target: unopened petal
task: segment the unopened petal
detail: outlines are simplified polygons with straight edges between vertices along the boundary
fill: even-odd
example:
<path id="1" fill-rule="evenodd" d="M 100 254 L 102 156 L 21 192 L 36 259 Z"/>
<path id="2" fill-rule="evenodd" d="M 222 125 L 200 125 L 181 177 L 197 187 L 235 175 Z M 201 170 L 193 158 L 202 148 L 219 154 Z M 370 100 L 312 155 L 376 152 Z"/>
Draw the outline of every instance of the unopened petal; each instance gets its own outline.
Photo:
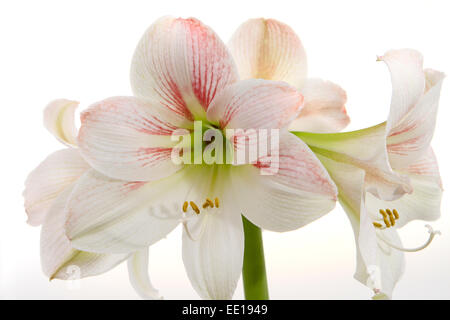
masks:
<path id="1" fill-rule="evenodd" d="M 44 111 L 44 126 L 60 141 L 65 144 L 69 146 L 76 146 L 76 142 L 77 130 L 75 125 L 74 116 L 75 111 L 80 102 L 63 99 L 59 99 L 53 101 L 48 104 Z"/>
<path id="2" fill-rule="evenodd" d="M 137 251 L 128 260 L 128 270 L 129 278 L 130 282 L 140 297 L 147 300 L 151 300 L 162 299 L 157 290 L 153 286 L 150 280 L 148 272 L 148 248 Z"/>
<path id="3" fill-rule="evenodd" d="M 229 47 L 238 67 L 239 72 L 241 79 L 259 78 L 269 80 L 284 81 L 299 89 L 302 86 L 307 74 L 307 64 L 306 53 L 300 40 L 293 30 L 287 25 L 276 20 L 259 18 L 260 19 L 251 19 L 244 23 L 237 29 L 229 43 Z"/>

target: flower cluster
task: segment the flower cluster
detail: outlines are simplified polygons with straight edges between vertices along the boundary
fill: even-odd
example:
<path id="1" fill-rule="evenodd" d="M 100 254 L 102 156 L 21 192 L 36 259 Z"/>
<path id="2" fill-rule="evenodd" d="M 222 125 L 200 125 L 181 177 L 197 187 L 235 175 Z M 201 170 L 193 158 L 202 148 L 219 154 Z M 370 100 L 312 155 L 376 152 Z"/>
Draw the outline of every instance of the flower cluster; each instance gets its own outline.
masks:
<path id="1" fill-rule="evenodd" d="M 432 220 L 439 218 L 442 188 L 436 160 L 429 144 L 433 133 L 443 73 L 428 69 L 423 70 L 421 55 L 413 50 L 390 51 L 378 59 L 388 64 L 393 84 L 392 101 L 388 120 L 380 125 L 358 131 L 339 133 L 349 122 L 345 107 L 346 92 L 332 82 L 307 77 L 306 53 L 299 38 L 289 26 L 272 19 L 252 19 L 241 25 L 226 46 L 208 26 L 195 19 L 164 17 L 155 22 L 144 34 L 137 47 L 131 63 L 131 84 L 134 96 L 108 98 L 93 104 L 81 113 L 81 126 L 78 131 L 73 121 L 78 102 L 63 99 L 52 101 L 44 111 L 45 127 L 67 147 L 51 154 L 28 177 L 24 194 L 28 222 L 34 226 L 42 225 L 41 252 L 43 271 L 51 279 L 69 279 L 67 269 L 72 266 L 79 268 L 81 277 L 99 275 L 127 259 L 130 281 L 142 298 L 157 299 L 161 296 L 152 285 L 148 273 L 148 248 L 180 225 L 183 229 L 183 261 L 192 286 L 204 299 L 231 299 L 244 264 L 245 220 L 261 229 L 282 232 L 298 229 L 316 220 L 332 210 L 338 200 L 347 213 L 355 233 L 358 266 L 355 277 L 374 291 L 376 298 L 389 297 L 403 270 L 403 251 L 416 251 L 402 247 L 396 229 L 415 219 Z M 417 250 L 427 247 L 437 232 L 430 228 L 430 240 Z"/>

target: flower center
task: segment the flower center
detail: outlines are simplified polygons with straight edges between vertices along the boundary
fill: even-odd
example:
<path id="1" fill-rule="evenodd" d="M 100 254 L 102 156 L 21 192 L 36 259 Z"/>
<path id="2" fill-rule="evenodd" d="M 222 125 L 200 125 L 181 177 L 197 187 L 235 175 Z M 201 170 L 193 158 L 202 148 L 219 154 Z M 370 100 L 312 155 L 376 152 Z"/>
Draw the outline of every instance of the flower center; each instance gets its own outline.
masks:
<path id="1" fill-rule="evenodd" d="M 198 205 L 193 201 L 185 201 L 182 207 L 182 209 L 183 213 L 187 213 L 189 206 L 190 206 L 195 213 L 197 215 L 201 213 L 201 212 Z M 215 197 L 214 202 L 209 198 L 207 198 L 201 207 L 204 209 L 213 208 L 219 208 L 220 204 L 219 197 Z"/>
<path id="2" fill-rule="evenodd" d="M 193 130 L 189 131 L 184 129 L 175 132 L 171 140 L 179 142 L 173 149 L 172 161 L 177 164 L 193 164 L 197 165 L 201 164 L 208 165 L 215 165 L 232 164 L 233 154 L 231 143 L 227 138 L 224 131 L 210 123 L 201 121 L 195 121 Z"/>
<path id="3" fill-rule="evenodd" d="M 189 229 L 188 222 L 190 218 L 186 216 L 189 212 L 194 216 L 200 215 L 200 213 L 206 213 L 213 209 L 218 209 L 220 206 L 220 201 L 218 197 L 214 197 L 214 201 L 209 198 L 207 198 L 201 207 L 197 205 L 194 201 L 185 201 L 182 206 L 183 216 L 182 224 L 185 231 L 188 237 L 193 241 L 198 241 L 202 237 L 205 227 L 205 220 L 207 216 L 202 217 L 199 235 L 195 238 L 192 233 Z"/>
<path id="4" fill-rule="evenodd" d="M 383 229 L 388 228 L 395 226 L 395 223 L 399 218 L 398 210 L 394 209 L 392 211 L 389 209 L 382 210 L 384 209 L 380 209 L 379 212 L 382 217 L 382 221 L 381 219 L 380 222 L 373 222 L 374 227 L 379 229 Z M 384 224 L 384 226 L 381 222 L 380 224 L 381 220 Z"/>

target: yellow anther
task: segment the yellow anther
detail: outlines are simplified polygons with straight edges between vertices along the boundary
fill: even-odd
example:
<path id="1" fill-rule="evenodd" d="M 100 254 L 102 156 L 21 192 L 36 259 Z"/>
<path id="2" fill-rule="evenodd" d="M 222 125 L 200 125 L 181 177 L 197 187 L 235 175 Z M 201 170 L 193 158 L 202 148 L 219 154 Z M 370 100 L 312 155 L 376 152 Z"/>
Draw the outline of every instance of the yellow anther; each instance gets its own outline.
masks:
<path id="1" fill-rule="evenodd" d="M 200 211 L 197 205 L 192 201 L 190 201 L 190 204 L 192 208 L 195 212 L 196 214 L 200 214 Z"/>
<path id="2" fill-rule="evenodd" d="M 380 214 L 384 217 L 382 218 L 387 218 L 387 215 L 385 211 L 381 209 L 379 210 Z"/>
<path id="3" fill-rule="evenodd" d="M 383 226 L 379 223 L 375 222 L 373 222 L 374 227 L 381 229 L 382 227 Z"/>
<path id="4" fill-rule="evenodd" d="M 391 227 L 390 221 L 389 221 L 387 217 L 383 219 L 384 222 L 387 228 Z"/>
<path id="5" fill-rule="evenodd" d="M 390 217 L 389 215 L 390 222 L 392 226 L 395 226 L 395 219 L 393 215 L 391 215 Z"/>
<path id="6" fill-rule="evenodd" d="M 188 207 L 188 203 L 189 202 L 185 201 L 182 208 L 183 212 L 186 212 Z"/>
<path id="7" fill-rule="evenodd" d="M 210 207 L 214 208 L 214 204 L 212 200 L 210 198 L 206 198 L 206 204 L 207 202 Z"/>
<path id="8" fill-rule="evenodd" d="M 219 208 L 220 203 L 219 202 L 219 198 L 216 197 L 215 200 L 215 207 L 218 208 Z"/>
<path id="9" fill-rule="evenodd" d="M 205 209 L 210 205 L 208 204 L 210 203 L 206 202 L 202 205 L 203 209 Z"/>
<path id="10" fill-rule="evenodd" d="M 396 225 L 395 224 L 395 219 L 393 214 L 391 210 L 390 209 L 386 209 L 387 214 L 389 215 L 389 219 L 392 226 Z"/>
<path id="11" fill-rule="evenodd" d="M 399 218 L 399 215 L 396 209 L 393 209 L 393 214 L 396 220 L 400 219 Z"/>

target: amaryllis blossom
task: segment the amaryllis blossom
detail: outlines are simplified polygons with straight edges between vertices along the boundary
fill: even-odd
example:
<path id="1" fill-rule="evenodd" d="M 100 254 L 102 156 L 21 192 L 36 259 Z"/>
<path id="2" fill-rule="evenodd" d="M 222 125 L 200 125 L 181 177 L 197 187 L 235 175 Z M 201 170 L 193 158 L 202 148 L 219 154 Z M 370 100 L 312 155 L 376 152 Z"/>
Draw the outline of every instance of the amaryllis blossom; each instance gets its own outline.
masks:
<path id="1" fill-rule="evenodd" d="M 337 190 L 326 170 L 305 143 L 286 130 L 292 121 L 297 118 L 302 109 L 304 98 L 296 89 L 283 82 L 251 79 L 240 81 L 234 61 L 227 48 L 212 30 L 197 20 L 166 17 L 157 21 L 147 30 L 139 43 L 133 58 L 131 70 L 131 83 L 135 97 L 113 97 L 94 104 L 81 115 L 81 126 L 77 141 L 82 156 L 92 168 L 77 180 L 64 209 L 66 235 L 76 249 L 103 254 L 126 254 L 144 249 L 163 238 L 179 224 L 183 223 L 183 259 L 187 274 L 195 289 L 202 298 L 231 299 L 242 269 L 244 245 L 244 237 L 241 213 L 257 227 L 277 231 L 287 231 L 301 227 L 330 211 L 335 205 Z M 271 175 L 260 175 L 260 169 L 266 165 L 264 159 L 241 165 L 219 164 L 181 164 L 173 161 L 172 155 L 177 143 L 172 137 L 181 130 L 191 135 L 195 121 L 203 121 L 201 126 L 221 132 L 231 129 L 279 129 L 278 171 Z M 229 137 L 224 133 L 227 145 L 236 145 L 236 136 Z M 146 259 L 135 259 L 145 265 L 139 270 L 145 270 Z"/>
<path id="2" fill-rule="evenodd" d="M 434 130 L 441 87 L 444 76 L 441 72 L 429 69 L 423 70 L 423 61 L 421 54 L 415 51 L 405 49 L 388 52 L 378 60 L 385 62 L 389 68 L 393 85 L 390 113 L 387 121 L 375 127 L 353 132 L 333 134 L 319 134 L 297 133 L 309 145 L 323 163 L 338 186 L 340 202 L 351 221 L 357 245 L 357 264 L 356 279 L 370 287 L 376 294 L 374 298 L 390 298 L 395 285 L 403 273 L 404 265 L 403 252 L 417 251 L 427 247 L 437 232 L 427 225 L 429 232 L 429 239 L 417 248 L 404 248 L 396 231 L 412 220 L 436 220 L 440 215 L 440 207 L 442 188 L 437 162 L 430 145 Z"/>
<path id="3" fill-rule="evenodd" d="M 259 18 L 260 19 L 251 19 L 241 25 L 234 34 L 228 45 L 236 63 L 241 79 L 259 78 L 268 80 L 285 81 L 299 90 L 304 97 L 304 106 L 299 115 L 289 126 L 291 130 L 314 132 L 337 132 L 346 127 L 350 120 L 346 112 L 345 105 L 347 99 L 345 91 L 337 85 L 331 82 L 316 78 L 307 78 L 307 62 L 306 53 L 300 40 L 294 31 L 287 25 L 276 20 Z"/>
<path id="4" fill-rule="evenodd" d="M 44 125 L 56 138 L 68 147 L 55 152 L 49 156 L 35 169 L 30 173 L 25 183 L 24 197 L 25 201 L 25 209 L 28 215 L 28 223 L 33 226 L 42 225 L 41 234 L 41 263 L 44 274 L 51 279 L 73 279 L 73 270 L 81 278 L 97 275 L 106 272 L 128 258 L 130 280 L 137 292 L 142 296 L 158 297 L 157 293 L 152 287 L 148 275 L 140 270 L 142 263 L 136 263 L 140 259 L 146 259 L 147 253 L 146 248 L 135 253 L 103 254 L 81 251 L 73 248 L 69 240 L 65 235 L 64 225 L 66 220 L 64 210 L 70 194 L 78 179 L 90 169 L 88 163 L 82 158 L 76 145 L 77 131 L 74 120 L 74 114 L 79 102 L 62 99 L 51 102 L 44 111 Z"/>

